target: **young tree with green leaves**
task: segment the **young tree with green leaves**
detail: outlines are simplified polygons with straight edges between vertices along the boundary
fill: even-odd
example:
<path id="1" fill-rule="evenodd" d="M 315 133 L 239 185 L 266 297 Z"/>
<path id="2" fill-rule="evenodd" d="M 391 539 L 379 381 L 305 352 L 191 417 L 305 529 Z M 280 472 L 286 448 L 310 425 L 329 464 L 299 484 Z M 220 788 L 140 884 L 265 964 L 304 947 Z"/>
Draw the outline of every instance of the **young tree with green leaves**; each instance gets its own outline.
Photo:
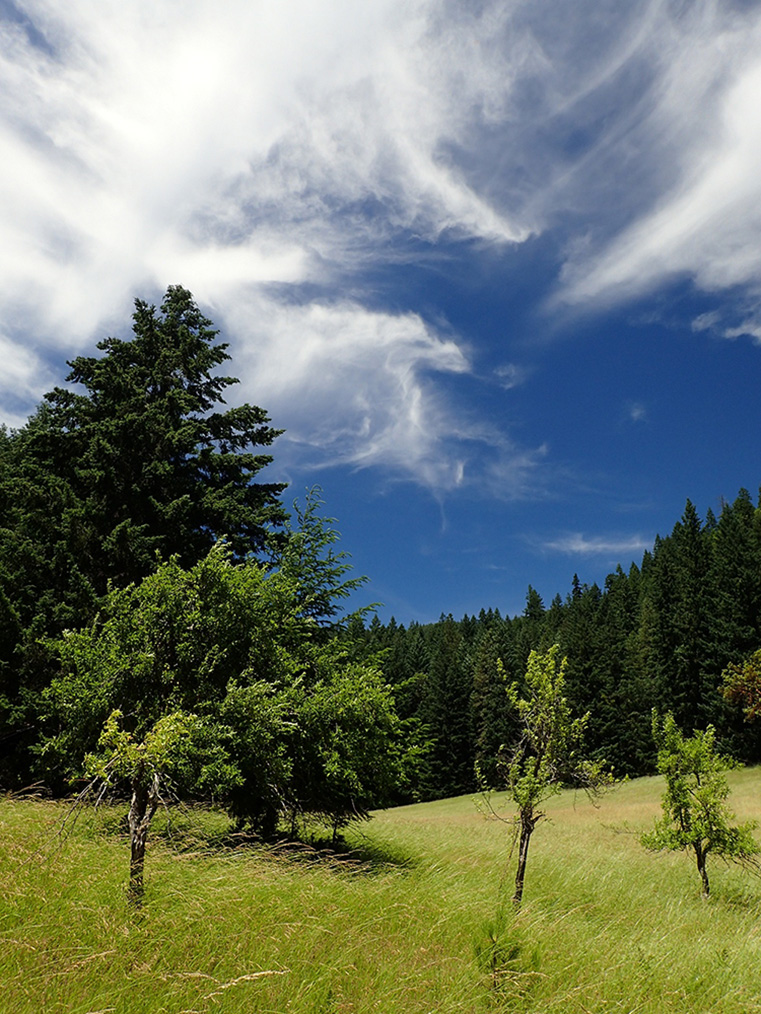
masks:
<path id="1" fill-rule="evenodd" d="M 140 907 L 144 898 L 144 871 L 146 846 L 151 823 L 159 805 L 178 789 L 201 792 L 211 783 L 216 793 L 220 793 L 225 785 L 239 782 L 239 773 L 229 761 L 222 748 L 217 731 L 207 725 L 195 715 L 177 712 L 164 715 L 155 722 L 140 742 L 122 727 L 122 713 L 115 709 L 106 722 L 98 742 L 98 751 L 85 759 L 85 769 L 92 778 L 89 788 L 98 788 L 101 793 L 107 788 L 122 783 L 126 785 L 130 794 L 128 821 L 130 836 L 130 857 L 128 897 L 132 904 Z"/>
<path id="2" fill-rule="evenodd" d="M 131 847 L 129 894 L 136 903 L 142 900 L 145 848 L 152 818 L 161 799 L 174 794 L 229 802 L 244 785 L 250 795 L 249 810 L 260 815 L 277 808 L 277 794 L 285 780 L 280 745 L 285 724 L 283 698 L 296 665 L 277 641 L 277 636 L 292 637 L 292 591 L 283 578 L 268 574 L 253 560 L 235 565 L 226 546 L 221 543 L 189 571 L 172 558 L 138 584 L 109 591 L 97 620 L 81 630 L 67 632 L 48 644 L 59 670 L 43 697 L 41 716 L 45 730 L 38 748 L 38 772 L 47 784 L 62 787 L 85 778 L 106 788 L 125 789 L 130 797 L 129 820 Z"/>
<path id="3" fill-rule="evenodd" d="M 556 643 L 547 652 L 531 651 L 527 665 L 523 691 L 516 682 L 507 686 L 508 697 L 516 712 L 520 728 L 520 739 L 504 758 L 504 774 L 508 792 L 517 809 L 514 821 L 518 842 L 518 856 L 513 903 L 517 909 L 522 903 L 529 844 L 537 824 L 546 815 L 541 808 L 544 801 L 561 791 L 564 786 L 576 785 L 593 795 L 612 782 L 612 776 L 606 772 L 602 763 L 590 761 L 583 756 L 583 734 L 589 715 L 574 719 L 564 693 L 567 658 L 559 658 L 559 647 Z"/>
<path id="4" fill-rule="evenodd" d="M 661 717 L 653 710 L 652 726 L 654 738 L 658 749 L 658 770 L 666 779 L 666 788 L 662 800 L 663 816 L 655 822 L 653 830 L 640 836 L 643 846 L 652 851 L 685 851 L 693 853 L 701 880 L 703 897 L 708 899 L 710 888 L 706 861 L 710 854 L 748 866 L 756 866 L 755 858 L 761 850 L 751 833 L 756 826 L 754 822 L 732 825 L 734 817 L 726 802 L 729 792 L 725 771 L 734 764 L 718 753 L 715 744 L 715 730 L 711 725 L 703 732 L 697 731 L 689 738 L 685 737 L 670 712 Z"/>
<path id="5" fill-rule="evenodd" d="M 344 641 L 326 638 L 312 615 L 305 615 L 300 583 L 288 567 L 269 570 L 252 558 L 236 561 L 227 545 L 220 542 L 195 566 L 187 570 L 173 557 L 138 584 L 110 590 L 97 620 L 81 630 L 68 632 L 48 646 L 58 661 L 59 672 L 44 695 L 46 729 L 39 748 L 39 770 L 48 782 L 81 777 L 83 766 L 107 780 L 125 782 L 131 794 L 132 894 L 141 894 L 145 841 L 162 786 L 169 778 L 178 790 L 225 803 L 234 818 L 266 837 L 275 833 L 280 817 L 320 816 L 335 830 L 388 800 L 402 776 L 401 739 L 392 696 L 376 664 L 351 660 Z"/>

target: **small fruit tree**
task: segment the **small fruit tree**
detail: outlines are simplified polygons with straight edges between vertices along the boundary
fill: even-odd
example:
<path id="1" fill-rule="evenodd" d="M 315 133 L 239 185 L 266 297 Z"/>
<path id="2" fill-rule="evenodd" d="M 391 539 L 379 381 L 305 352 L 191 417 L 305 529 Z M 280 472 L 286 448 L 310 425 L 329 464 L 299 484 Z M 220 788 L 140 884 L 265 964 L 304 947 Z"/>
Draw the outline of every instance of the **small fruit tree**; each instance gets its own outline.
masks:
<path id="1" fill-rule="evenodd" d="M 564 786 L 577 786 L 594 795 L 612 782 L 612 775 L 604 769 L 604 762 L 594 762 L 583 757 L 583 734 L 589 715 L 574 719 L 564 693 L 567 659 L 559 659 L 559 646 L 555 645 L 545 652 L 532 651 L 528 660 L 523 695 L 516 684 L 508 685 L 507 692 L 511 703 L 517 712 L 520 725 L 520 739 L 507 755 L 504 769 L 507 789 L 518 810 L 513 820 L 520 840 L 513 903 L 517 909 L 521 905 L 530 839 L 537 824 L 545 815 L 541 807 L 545 800 L 561 791 Z"/>
<path id="2" fill-rule="evenodd" d="M 658 771 L 666 778 L 666 788 L 662 798 L 663 816 L 655 822 L 653 830 L 642 835 L 640 841 L 650 851 L 670 850 L 692 852 L 701 878 L 703 898 L 708 898 L 710 888 L 707 867 L 707 856 L 712 853 L 724 859 L 756 867 L 756 857 L 761 849 L 752 834 L 755 822 L 732 825 L 733 815 L 726 803 L 729 792 L 725 771 L 734 764 L 715 750 L 715 729 L 710 725 L 704 732 L 696 731 L 689 739 L 684 736 L 670 713 L 662 717 L 654 710 L 652 722 L 653 733 L 658 749 Z"/>

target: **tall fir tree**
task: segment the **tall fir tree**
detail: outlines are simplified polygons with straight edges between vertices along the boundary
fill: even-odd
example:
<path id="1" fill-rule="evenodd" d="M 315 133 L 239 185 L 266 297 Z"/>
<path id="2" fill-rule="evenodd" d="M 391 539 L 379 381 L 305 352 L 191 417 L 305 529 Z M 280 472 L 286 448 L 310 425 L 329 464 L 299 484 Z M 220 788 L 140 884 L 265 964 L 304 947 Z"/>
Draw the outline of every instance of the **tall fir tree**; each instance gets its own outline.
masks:
<path id="1" fill-rule="evenodd" d="M 430 662 L 426 695 L 421 711 L 431 741 L 430 760 L 430 783 L 426 794 L 436 797 L 453 795 L 472 790 L 474 783 L 474 757 L 470 705 L 472 678 L 464 665 L 463 642 L 458 623 L 450 615 L 438 623 L 438 635 Z"/>
<path id="2" fill-rule="evenodd" d="M 654 643 L 656 663 L 660 686 L 660 705 L 671 709 L 679 726 L 690 730 L 704 726 L 712 719 L 719 701 L 717 689 L 719 673 L 712 675 L 710 669 L 711 648 L 710 635 L 711 611 L 710 584 L 711 558 L 710 537 L 705 533 L 694 505 L 688 499 L 683 516 L 667 540 L 657 540 L 649 580 L 649 589 L 656 616 Z"/>
<path id="3" fill-rule="evenodd" d="M 507 694 L 507 677 L 500 659 L 496 634 L 493 630 L 487 628 L 482 633 L 473 657 L 473 686 L 471 704 L 476 763 L 481 783 L 489 788 L 496 788 L 501 784 L 500 760 L 502 749 L 513 739 L 517 726 L 516 719 Z"/>
<path id="4" fill-rule="evenodd" d="M 225 391 L 237 381 L 215 372 L 230 357 L 209 320 L 201 313 L 188 290 L 172 285 L 158 308 L 136 299 L 131 339 L 108 338 L 98 344 L 99 356 L 79 356 L 70 362 L 69 387 L 57 387 L 48 394 L 24 428 L 0 435 L 0 583 L 17 621 L 18 639 L 2 677 L 0 696 L 10 702 L 0 715 L 0 743 L 16 765 L 19 755 L 18 729 L 27 725 L 35 697 L 50 677 L 47 659 L 37 640 L 91 622 L 109 586 L 124 587 L 154 571 L 158 558 L 176 557 L 186 567 L 203 558 L 218 537 L 225 536 L 236 560 L 263 550 L 273 528 L 282 525 L 286 515 L 279 501 L 284 484 L 253 481 L 272 458 L 260 449 L 269 447 L 277 435 L 263 409 L 247 404 L 223 410 Z"/>

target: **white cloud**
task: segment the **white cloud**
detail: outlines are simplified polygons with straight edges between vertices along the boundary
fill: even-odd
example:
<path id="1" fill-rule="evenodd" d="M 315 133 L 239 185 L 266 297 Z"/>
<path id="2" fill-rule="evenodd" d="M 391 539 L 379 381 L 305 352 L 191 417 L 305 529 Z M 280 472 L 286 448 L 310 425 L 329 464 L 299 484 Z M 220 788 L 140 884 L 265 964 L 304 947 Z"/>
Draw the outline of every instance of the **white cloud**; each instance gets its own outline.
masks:
<path id="1" fill-rule="evenodd" d="M 261 298 L 240 303 L 225 318 L 230 335 L 247 337 L 236 351 L 235 362 L 245 389 L 255 395 L 287 429 L 285 440 L 320 464 L 382 464 L 415 473 L 425 485 L 451 487 L 459 484 L 460 463 L 442 454 L 441 441 L 456 434 L 456 427 L 425 375 L 465 373 L 470 364 L 455 342 L 438 337 L 416 314 L 394 315 L 367 311 L 357 304 L 282 306 Z"/>
<path id="2" fill-rule="evenodd" d="M 215 255 L 225 246 L 240 280 L 309 278 L 316 269 L 314 255 L 346 263 L 372 235 L 372 254 L 377 255 L 377 241 L 403 227 L 434 237 L 449 228 L 499 241 L 520 239 L 527 233 L 476 192 L 452 159 L 442 158 L 441 142 L 457 142 L 476 104 L 493 104 L 509 82 L 496 87 L 487 56 L 477 74 L 463 73 L 488 25 L 472 18 L 467 42 L 458 41 L 456 26 L 434 19 L 435 3 L 371 0 L 347 13 L 343 4 L 291 0 L 276 7 L 231 0 L 223 9 L 207 0 L 184 3 L 181 18 L 169 0 L 124 4 L 109 0 L 71 0 L 65 5 L 29 0 L 21 5 L 55 48 L 52 56 L 27 42 L 20 27 L 6 27 L 0 35 L 0 80 L 7 98 L 0 124 L 3 250 L 0 297 L 30 277 L 55 297 L 48 314 L 61 321 L 84 312 L 80 328 L 112 308 L 115 295 L 150 281 L 162 286 L 181 249 L 197 247 L 197 275 L 219 276 Z M 368 200 L 383 204 L 376 224 L 355 208 Z M 88 296 L 58 295 L 77 281 Z"/>
<path id="3" fill-rule="evenodd" d="M 710 311 L 698 315 L 692 322 L 691 327 L 694 332 L 699 332 L 710 331 L 714 329 L 720 320 L 720 315 L 718 311 Z"/>
<path id="4" fill-rule="evenodd" d="M 36 398 L 41 378 L 49 382 L 51 378 L 48 370 L 32 349 L 26 348 L 0 332 L 0 361 L 4 365 L 0 374 L 0 397 L 5 407 L 1 422 L 11 427 L 19 427 L 25 424 L 28 414 L 27 405 Z"/>
<path id="5" fill-rule="evenodd" d="M 468 373 L 471 366 L 462 348 L 450 338 L 440 335 L 416 315 L 373 312 L 351 302 L 284 306 L 260 297 L 239 302 L 225 317 L 226 330 L 235 341 L 235 363 L 247 399 L 263 403 L 286 432 L 279 442 L 278 460 L 321 467 L 342 464 L 357 467 L 382 466 L 392 473 L 438 490 L 452 490 L 472 478 L 470 460 L 487 454 L 488 466 L 478 466 L 480 481 L 488 481 L 493 492 L 514 496 L 527 485 L 538 455 L 514 447 L 504 435 L 471 418 L 437 387 L 438 377 Z"/>
<path id="6" fill-rule="evenodd" d="M 497 367 L 494 371 L 499 383 L 505 390 L 509 390 L 519 386 L 525 382 L 528 372 L 525 368 L 513 363 L 507 363 Z"/>
<path id="7" fill-rule="evenodd" d="M 450 237 L 495 245 L 514 244 L 560 223 L 569 236 L 562 297 L 594 305 L 640 292 L 684 271 L 705 288 L 754 284 L 759 272 L 761 122 L 755 112 L 761 84 L 761 12 L 722 0 L 675 4 L 668 0 L 584 0 L 561 6 L 554 0 L 370 0 L 349 6 L 342 0 L 283 0 L 279 4 L 159 0 L 17 0 L 16 6 L 35 28 L 30 38 L 21 22 L 0 21 L 0 305 L 8 376 L 18 378 L 15 402 L 2 395 L 4 417 L 17 420 L 24 397 L 31 406 L 48 385 L 43 363 L 88 349 L 104 329 L 128 318 L 132 296 L 159 294 L 169 282 L 186 284 L 230 331 L 257 399 L 279 415 L 311 461 L 384 465 L 436 488 L 451 488 L 479 474 L 513 495 L 520 494 L 540 457 L 455 407 L 447 386 L 471 368 L 463 346 L 412 312 L 386 311 L 364 276 L 366 269 L 405 259 L 404 240 L 443 247 Z M 521 382 L 521 370 L 508 365 L 500 376 L 506 389 Z"/>
<path id="8" fill-rule="evenodd" d="M 400 257 L 395 238 L 410 233 L 431 243 L 447 232 L 499 243 L 523 240 L 531 226 L 494 200 L 454 150 L 466 147 L 473 126 L 501 115 L 517 72 L 496 41 L 510 17 L 512 4 L 486 3 L 479 14 L 452 6 L 448 13 L 434 0 L 370 0 L 360 5 L 292 0 L 273 5 L 231 0 L 221 8 L 209 0 L 187 0 L 180 8 L 169 0 L 66 0 L 18 0 L 17 6 L 38 33 L 30 39 L 21 23 L 0 22 L 0 84 L 6 96 L 0 117 L 0 311 L 34 332 L 36 354 L 59 360 L 91 346 L 107 324 L 125 324 L 133 295 L 158 295 L 169 282 L 187 285 L 221 324 L 226 307 L 237 355 L 255 371 L 257 395 L 315 461 L 385 465 L 438 489 L 468 481 L 468 443 L 487 445 L 512 461 L 513 451 L 505 437 L 459 420 L 435 380 L 470 370 L 465 354 L 452 337 L 441 338 L 413 313 L 388 313 L 365 307 L 358 275 L 364 267 Z M 47 386 L 45 373 L 29 369 L 31 350 L 14 337 L 5 343 L 11 373 L 25 376 L 29 409 Z M 282 287 L 316 284 L 322 292 L 350 291 L 353 297 L 299 306 L 265 293 L 270 282 Z M 17 421 L 14 408 L 4 401 L 5 416 Z M 520 59 L 524 67 L 532 58 L 528 46 Z"/>
<path id="9" fill-rule="evenodd" d="M 598 555 L 627 556 L 633 554 L 639 554 L 652 547 L 652 540 L 648 542 L 639 536 L 631 536 L 616 538 L 602 536 L 588 537 L 577 531 L 553 540 L 545 541 L 541 547 L 546 551 L 557 552 L 570 555 Z"/>
<path id="10" fill-rule="evenodd" d="M 650 66 L 650 110 L 633 132 L 633 145 L 618 151 L 613 163 L 618 173 L 631 173 L 634 194 L 645 200 L 639 208 L 630 206 L 629 222 L 602 247 L 595 243 L 565 264 L 563 298 L 573 302 L 596 304 L 639 296 L 679 276 L 691 277 L 698 287 L 709 292 L 747 285 L 758 295 L 761 252 L 757 239 L 761 222 L 761 121 L 758 116 L 758 99 L 761 89 L 761 13 L 757 6 L 743 8 L 716 0 L 704 0 L 671 16 L 669 5 L 660 5 L 659 30 L 648 36 L 645 55 Z M 637 193 L 642 174 L 649 175 L 650 187 L 646 194 Z M 652 167 L 659 160 L 667 169 L 659 175 Z M 709 321 L 698 318 L 698 328 Z"/>
<path id="11" fill-rule="evenodd" d="M 761 344 L 761 319 L 747 319 L 739 325 L 735 327 L 726 327 L 721 333 L 723 338 L 732 339 L 740 337 L 750 337 L 754 340 L 756 344 Z"/>

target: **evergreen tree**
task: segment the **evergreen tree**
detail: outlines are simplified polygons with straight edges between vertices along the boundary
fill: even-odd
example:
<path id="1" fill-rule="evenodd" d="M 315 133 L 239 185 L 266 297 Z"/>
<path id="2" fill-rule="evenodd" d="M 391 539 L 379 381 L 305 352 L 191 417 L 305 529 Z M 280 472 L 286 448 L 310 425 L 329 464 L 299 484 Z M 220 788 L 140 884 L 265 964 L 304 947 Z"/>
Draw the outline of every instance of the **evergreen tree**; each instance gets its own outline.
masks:
<path id="1" fill-rule="evenodd" d="M 716 669 L 723 669 L 729 662 L 738 661 L 754 649 L 761 641 L 761 528 L 761 513 L 754 507 L 749 493 L 742 488 L 733 504 L 725 504 L 712 533 L 713 562 L 712 585 L 713 600 L 711 633 Z"/>
<path id="2" fill-rule="evenodd" d="M 478 643 L 473 663 L 473 688 L 471 702 L 476 764 L 480 782 L 488 788 L 497 788 L 500 782 L 499 759 L 501 748 L 513 739 L 516 727 L 516 722 L 507 696 L 505 671 L 498 654 L 498 643 L 494 631 L 487 628 Z"/>
<path id="3" fill-rule="evenodd" d="M 256 484 L 252 480 L 272 458 L 253 449 L 270 445 L 279 432 L 271 428 L 265 411 L 249 404 L 220 411 L 224 391 L 237 380 L 213 372 L 230 358 L 210 321 L 202 315 L 188 290 L 174 285 L 167 290 L 160 310 L 136 299 L 131 340 L 108 338 L 97 345 L 103 355 L 72 359 L 68 382 L 85 389 L 56 388 L 49 393 L 29 428 L 25 454 L 68 485 L 74 494 L 80 542 L 71 548 L 97 595 L 104 594 L 109 579 L 120 585 L 142 578 L 153 569 L 157 550 L 165 559 L 175 555 L 184 566 L 200 560 L 218 537 L 225 536 L 236 558 L 264 549 L 269 524 L 285 520 L 279 497 L 284 484 Z"/>
<path id="4" fill-rule="evenodd" d="M 656 687 L 646 666 L 642 666 L 639 650 L 639 640 L 641 621 L 641 574 L 636 564 L 632 564 L 627 574 L 620 567 L 606 579 L 605 590 L 600 606 L 599 617 L 600 630 L 597 639 L 600 656 L 599 667 L 604 674 L 604 688 L 599 704 L 600 716 L 590 722 L 590 736 L 596 728 L 601 752 L 615 763 L 617 773 L 635 775 L 648 770 L 652 764 L 653 752 L 650 715 L 656 700 Z"/>
<path id="5" fill-rule="evenodd" d="M 597 709 L 607 683 L 607 675 L 602 665 L 600 633 L 601 629 L 600 618 L 602 594 L 598 586 L 579 585 L 578 578 L 574 575 L 575 584 L 565 609 L 563 620 L 558 633 L 558 640 L 569 661 L 565 678 L 570 704 L 581 712 L 587 711 L 593 703 Z M 598 732 L 587 729 L 587 742 L 596 745 L 599 738 Z"/>
<path id="6" fill-rule="evenodd" d="M 334 550 L 333 546 L 340 541 L 340 535 L 333 525 L 337 519 L 321 516 L 320 509 L 324 504 L 319 486 L 308 490 L 303 506 L 296 500 L 293 505 L 294 519 L 285 523 L 285 532 L 274 555 L 274 562 L 278 569 L 294 583 L 301 616 L 330 631 L 343 627 L 348 623 L 367 614 L 373 607 L 367 606 L 345 618 L 337 619 L 343 601 L 366 582 L 366 576 L 347 577 L 352 568 L 348 553 Z"/>
<path id="7" fill-rule="evenodd" d="M 717 687 L 719 672 L 712 672 L 710 631 L 711 619 L 710 573 L 711 567 L 710 537 L 704 533 L 694 505 L 688 500 L 681 521 L 677 523 L 669 539 L 657 541 L 648 580 L 648 590 L 655 609 L 654 650 L 662 705 L 672 709 L 678 725 L 692 729 L 702 726 L 715 715 L 719 702 Z"/>
<path id="8" fill-rule="evenodd" d="M 513 672 L 524 672 L 531 651 L 538 649 L 545 644 L 546 630 L 546 613 L 542 597 L 530 584 L 526 596 L 526 604 L 523 614 L 515 619 L 515 628 L 513 634 L 513 656 L 510 660 L 504 659 Z"/>
<path id="9" fill-rule="evenodd" d="M 271 458 L 259 449 L 268 447 L 277 435 L 263 409 L 247 404 L 222 410 L 224 391 L 237 381 L 214 373 L 229 357 L 214 328 L 184 288 L 169 287 L 159 310 L 136 299 L 131 339 L 108 338 L 98 344 L 100 356 L 80 356 L 70 362 L 69 387 L 51 390 L 26 426 L 17 431 L 0 433 L 0 584 L 11 609 L 16 644 L 5 652 L 5 666 L 0 672 L 0 743 L 14 750 L 0 776 L 6 783 L 24 775 L 24 729 L 30 729 L 36 699 L 50 678 L 49 660 L 38 640 L 92 621 L 109 586 L 123 587 L 148 575 L 157 566 L 157 555 L 189 567 L 204 557 L 219 536 L 224 536 L 236 560 L 263 550 L 273 526 L 282 525 L 285 515 L 279 501 L 284 484 L 253 482 Z"/>
<path id="10" fill-rule="evenodd" d="M 422 707 L 422 715 L 427 732 L 431 740 L 429 783 L 425 791 L 430 796 L 448 796 L 472 790 L 474 783 L 474 761 L 473 740 L 470 722 L 470 701 L 472 689 L 472 680 L 464 664 L 462 638 L 458 625 L 449 615 L 437 625 L 437 641 L 431 655 L 425 701 Z"/>

